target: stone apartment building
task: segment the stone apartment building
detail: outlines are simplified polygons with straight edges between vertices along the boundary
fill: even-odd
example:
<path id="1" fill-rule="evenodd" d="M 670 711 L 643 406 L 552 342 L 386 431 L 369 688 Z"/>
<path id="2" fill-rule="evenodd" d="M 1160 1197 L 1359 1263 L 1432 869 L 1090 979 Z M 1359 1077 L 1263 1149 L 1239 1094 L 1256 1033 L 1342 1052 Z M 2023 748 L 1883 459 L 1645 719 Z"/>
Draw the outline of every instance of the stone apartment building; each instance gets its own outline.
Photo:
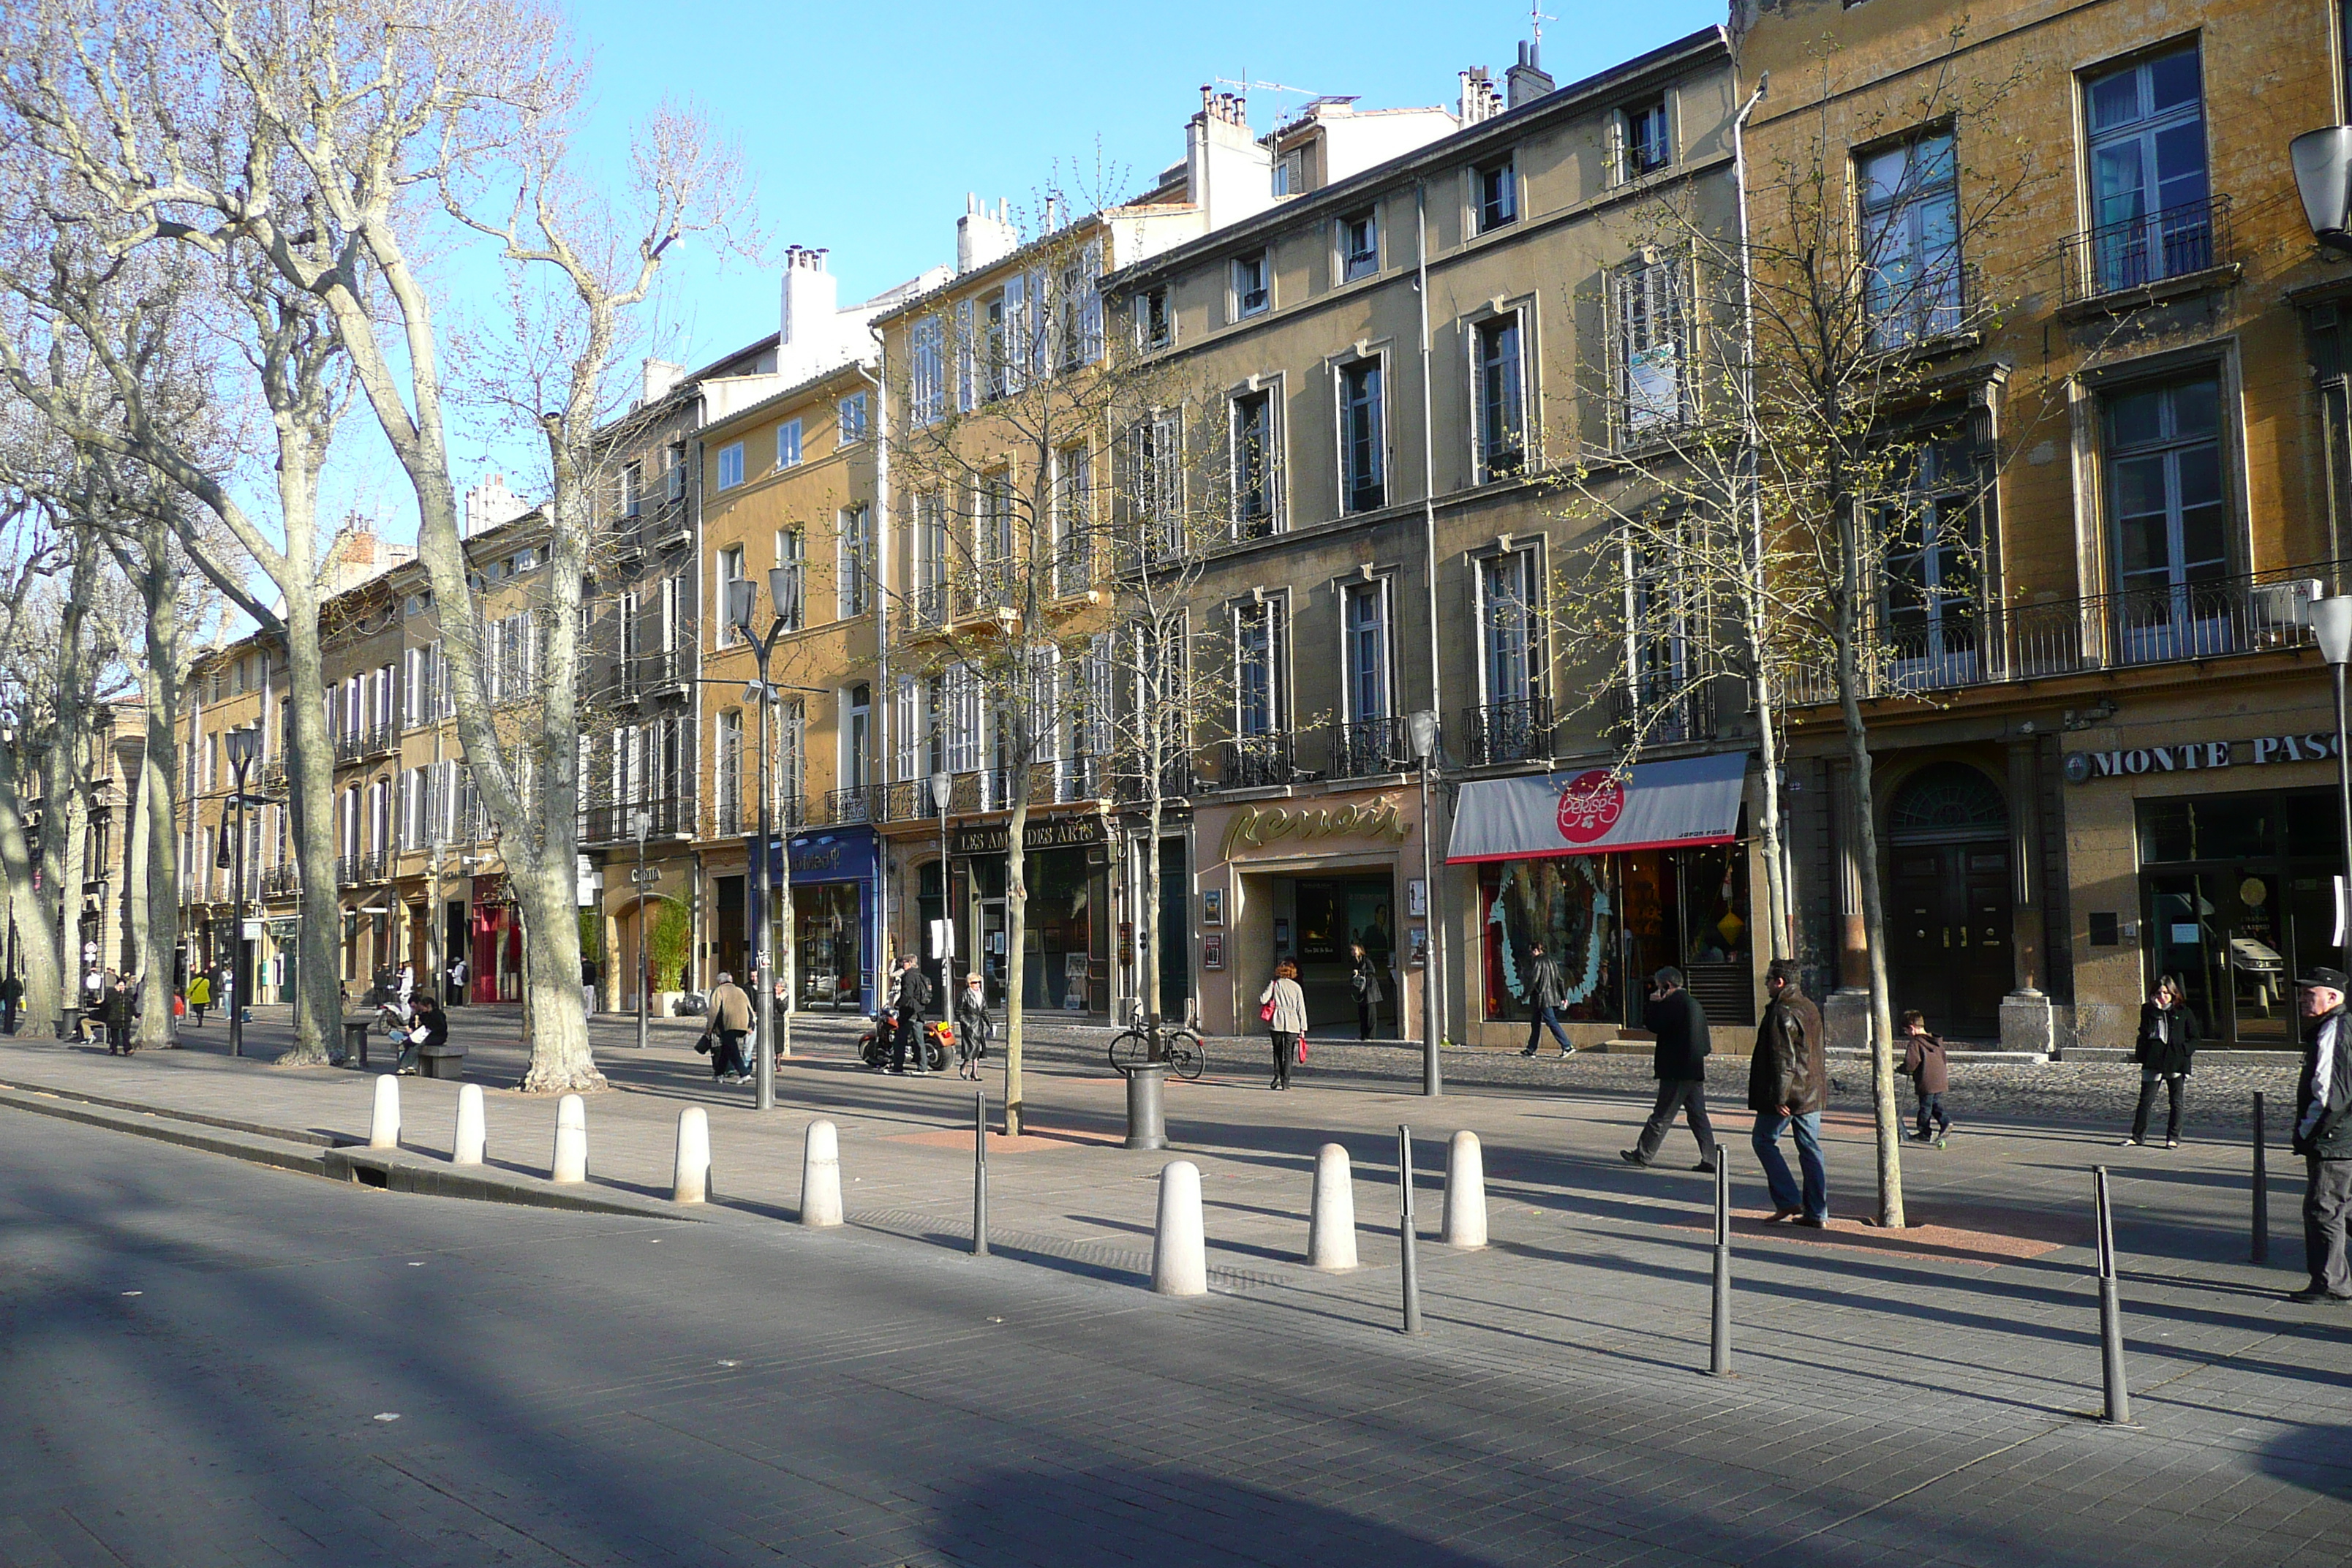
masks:
<path id="1" fill-rule="evenodd" d="M 1907 352 L 1932 359 L 1955 452 L 1919 538 L 1888 558 L 1879 627 L 1888 656 L 1870 718 L 1876 779 L 1871 820 L 1857 821 L 1830 710 L 1799 714 L 1790 768 L 1802 942 L 1852 1029 L 1863 978 L 1857 844 L 1876 837 L 1895 1006 L 1919 1006 L 1943 1034 L 2019 1045 L 2126 1046 L 2155 974 L 2180 973 L 2210 1043 L 2290 1047 L 2294 975 L 2334 956 L 2332 878 L 2342 869 L 2329 679 L 2306 624 L 2310 598 L 2347 588 L 2345 323 L 2352 268 L 2313 241 L 2286 155 L 2291 136 L 2347 120 L 2343 7 L 2318 0 L 2148 6 L 2015 0 L 1967 12 L 1919 0 L 1793 1 L 1735 15 L 1743 84 L 1771 75 L 1749 139 L 1757 166 L 1822 164 L 1858 237 L 1887 238 L 1886 273 L 1917 279 L 1930 314 L 1905 329 Z M 1948 337 L 1937 319 L 1982 302 L 1982 326 Z M 1759 229 L 1773 222 L 1769 185 L 1759 183 Z"/>

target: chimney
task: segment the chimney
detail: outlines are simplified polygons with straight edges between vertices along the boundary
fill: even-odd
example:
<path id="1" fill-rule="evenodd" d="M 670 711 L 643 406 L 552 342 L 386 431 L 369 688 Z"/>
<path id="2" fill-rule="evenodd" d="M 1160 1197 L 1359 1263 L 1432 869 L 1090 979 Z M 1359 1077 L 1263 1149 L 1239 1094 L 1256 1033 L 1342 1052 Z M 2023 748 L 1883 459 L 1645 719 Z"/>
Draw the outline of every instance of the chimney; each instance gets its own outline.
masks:
<path id="1" fill-rule="evenodd" d="M 826 249 L 796 246 L 788 247 L 782 283 L 777 374 L 788 382 L 799 381 L 829 366 L 839 352 L 837 282 L 826 268 Z"/>
<path id="2" fill-rule="evenodd" d="M 642 363 L 641 405 L 651 405 L 665 397 L 678 384 L 685 374 L 684 366 L 648 356 Z"/>
<path id="3" fill-rule="evenodd" d="M 1504 111 L 1501 98 L 1486 68 L 1479 66 L 1460 72 L 1459 121 L 1466 129 Z"/>
<path id="4" fill-rule="evenodd" d="M 464 500 L 464 535 L 470 537 L 520 516 L 530 510 L 528 504 L 507 488 L 502 474 L 494 473 L 467 491 Z"/>
<path id="5" fill-rule="evenodd" d="M 1518 61 L 1506 73 L 1507 107 L 1514 109 L 1552 91 L 1556 85 L 1552 78 L 1541 69 L 1539 64 L 1539 45 L 1523 40 L 1518 46 Z"/>
<path id="6" fill-rule="evenodd" d="M 1202 86 L 1202 107 L 1190 122 L 1187 132 L 1187 176 L 1191 200 L 1202 209 L 1207 227 L 1213 231 L 1270 208 L 1275 204 L 1272 190 L 1272 152 L 1250 134 L 1246 100 L 1240 94 L 1217 92 L 1211 85 Z"/>
<path id="7" fill-rule="evenodd" d="M 967 212 L 957 222 L 957 268 L 959 275 L 987 267 L 1015 251 L 1020 241 L 1010 217 L 1009 203 L 1001 200 L 994 213 L 988 212 L 974 194 L 967 193 Z"/>

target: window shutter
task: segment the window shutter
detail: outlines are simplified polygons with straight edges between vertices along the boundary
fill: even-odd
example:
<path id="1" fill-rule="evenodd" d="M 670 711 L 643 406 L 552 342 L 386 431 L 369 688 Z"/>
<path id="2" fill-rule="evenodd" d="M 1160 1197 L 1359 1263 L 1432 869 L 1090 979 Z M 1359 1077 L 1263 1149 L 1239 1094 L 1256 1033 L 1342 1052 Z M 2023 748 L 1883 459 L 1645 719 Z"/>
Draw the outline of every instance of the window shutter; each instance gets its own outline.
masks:
<path id="1" fill-rule="evenodd" d="M 902 781 L 914 780 L 920 775 L 920 752 L 919 684 L 914 677 L 901 675 L 895 692 L 896 777 Z"/>
<path id="2" fill-rule="evenodd" d="M 1629 128 L 1627 115 L 1622 110 L 1611 112 L 1606 121 L 1606 175 L 1609 184 L 1624 184 L 1630 178 Z"/>
<path id="3" fill-rule="evenodd" d="M 1099 361 L 1103 354 L 1103 316 L 1099 280 L 1102 271 L 1103 244 L 1097 240 L 1089 243 L 1086 249 L 1079 297 L 1077 300 L 1079 353 L 1080 363 L 1090 364 Z"/>
<path id="4" fill-rule="evenodd" d="M 956 318 L 956 407 L 967 413 L 978 405 L 980 392 L 974 339 L 975 314 L 972 301 L 967 300 L 958 303 Z"/>

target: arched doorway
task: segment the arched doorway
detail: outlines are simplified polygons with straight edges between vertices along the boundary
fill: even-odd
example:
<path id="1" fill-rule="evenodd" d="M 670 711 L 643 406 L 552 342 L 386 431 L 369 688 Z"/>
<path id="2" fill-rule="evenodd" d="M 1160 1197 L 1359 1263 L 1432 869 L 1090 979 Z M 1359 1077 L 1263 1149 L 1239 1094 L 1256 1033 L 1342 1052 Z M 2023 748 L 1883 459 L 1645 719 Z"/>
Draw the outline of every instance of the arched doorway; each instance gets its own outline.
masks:
<path id="1" fill-rule="evenodd" d="M 1905 1008 L 1923 1011 L 1931 1032 L 1958 1038 L 1998 1038 L 2000 1000 L 2013 986 L 2009 813 L 2000 791 L 1982 771 L 1958 762 L 1941 762 L 1921 768 L 1897 789 L 1887 815 L 1886 910 L 1890 982 L 1897 1021 Z"/>

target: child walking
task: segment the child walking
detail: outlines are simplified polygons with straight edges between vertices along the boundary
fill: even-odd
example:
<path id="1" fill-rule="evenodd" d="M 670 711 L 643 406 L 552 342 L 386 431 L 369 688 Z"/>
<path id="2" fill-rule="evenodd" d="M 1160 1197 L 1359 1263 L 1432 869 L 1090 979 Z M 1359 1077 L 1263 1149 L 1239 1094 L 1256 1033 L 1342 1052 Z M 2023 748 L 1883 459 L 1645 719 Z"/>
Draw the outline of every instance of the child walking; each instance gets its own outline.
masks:
<path id="1" fill-rule="evenodd" d="M 1945 1146 L 1951 1121 L 1941 1100 L 1948 1088 L 1948 1068 L 1944 1043 L 1926 1030 L 1923 1013 L 1909 1009 L 1901 1017 L 1906 1048 L 1902 1072 L 1913 1078 L 1917 1099 L 1917 1116 L 1914 1142 L 1933 1142 L 1939 1150 Z M 1931 1118 L 1936 1131 L 1930 1134 Z"/>

